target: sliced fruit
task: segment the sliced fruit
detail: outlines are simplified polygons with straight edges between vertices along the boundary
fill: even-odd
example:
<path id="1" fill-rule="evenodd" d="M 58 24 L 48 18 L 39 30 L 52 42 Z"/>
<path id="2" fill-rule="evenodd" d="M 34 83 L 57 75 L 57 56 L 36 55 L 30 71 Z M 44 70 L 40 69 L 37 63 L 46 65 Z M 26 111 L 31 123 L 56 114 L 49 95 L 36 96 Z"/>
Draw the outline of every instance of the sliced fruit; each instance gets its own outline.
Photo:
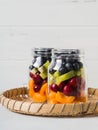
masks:
<path id="1" fill-rule="evenodd" d="M 62 93 L 61 92 L 57 92 L 56 96 L 56 100 L 61 103 L 73 103 L 75 99 L 75 97 L 73 96 L 66 96 Z"/>
<path id="2" fill-rule="evenodd" d="M 84 68 L 80 68 L 82 69 L 79 69 L 76 73 L 77 76 L 82 76 L 83 78 L 85 73 L 84 72 Z"/>
<path id="3" fill-rule="evenodd" d="M 40 75 L 42 79 L 46 79 L 47 77 L 47 72 L 42 72 L 44 73 L 40 73 Z"/>
<path id="4" fill-rule="evenodd" d="M 47 71 L 47 69 L 43 66 L 41 66 L 38 70 L 42 73 Z"/>
<path id="5" fill-rule="evenodd" d="M 50 63 L 48 60 L 43 66 L 44 66 L 47 70 Z"/>
<path id="6" fill-rule="evenodd" d="M 47 103 L 54 104 L 58 104 L 59 102 L 55 100 L 57 99 L 52 99 L 47 101 L 49 102 Z"/>
<path id="7" fill-rule="evenodd" d="M 34 93 L 33 97 L 33 101 L 36 102 L 45 102 L 47 98 L 45 95 L 43 96 L 39 93 Z"/>
<path id="8" fill-rule="evenodd" d="M 51 99 L 55 99 L 56 95 L 56 92 L 50 91 L 48 98 Z"/>
<path id="9" fill-rule="evenodd" d="M 33 98 L 34 92 L 30 90 L 29 91 L 29 95 L 32 99 Z"/>
<path id="10" fill-rule="evenodd" d="M 46 84 L 43 84 L 40 90 L 40 94 L 43 96 L 47 95 L 48 83 L 44 83 Z"/>
<path id="11" fill-rule="evenodd" d="M 61 84 L 60 83 L 73 77 L 76 75 L 74 71 L 70 71 L 70 72 L 64 74 L 56 78 L 56 80 L 55 80 L 57 85 Z"/>
<path id="12" fill-rule="evenodd" d="M 32 91 L 34 91 L 34 84 L 35 86 L 34 81 L 33 79 L 30 79 L 28 83 L 29 89 Z"/>
<path id="13" fill-rule="evenodd" d="M 60 75 L 59 71 L 57 71 L 53 74 L 54 78 L 61 76 Z"/>
<path id="14" fill-rule="evenodd" d="M 36 74 L 38 72 L 37 68 L 33 68 L 30 72 L 34 74 Z"/>

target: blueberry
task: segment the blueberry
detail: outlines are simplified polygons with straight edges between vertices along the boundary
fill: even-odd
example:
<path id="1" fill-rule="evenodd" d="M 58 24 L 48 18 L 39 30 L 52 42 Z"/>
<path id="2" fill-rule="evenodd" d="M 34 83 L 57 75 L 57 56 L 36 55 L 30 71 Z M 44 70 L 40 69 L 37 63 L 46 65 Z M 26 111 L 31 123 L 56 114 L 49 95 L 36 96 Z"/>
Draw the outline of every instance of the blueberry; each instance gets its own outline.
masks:
<path id="1" fill-rule="evenodd" d="M 78 62 L 79 66 L 79 68 L 82 68 L 83 67 L 83 63 L 82 62 Z"/>
<path id="2" fill-rule="evenodd" d="M 78 70 L 80 67 L 78 62 L 74 62 L 76 63 L 73 63 L 73 68 L 74 70 Z"/>
<path id="3" fill-rule="evenodd" d="M 72 56 L 67 56 L 66 58 L 66 62 L 69 63 L 71 63 L 73 60 Z"/>
<path id="4" fill-rule="evenodd" d="M 51 68 L 49 70 L 50 75 L 51 74 L 52 74 L 57 70 L 55 70 Z"/>
<path id="5" fill-rule="evenodd" d="M 73 70 L 73 67 L 71 63 L 66 63 L 66 68 L 68 71 Z"/>
<path id="6" fill-rule="evenodd" d="M 29 68 L 31 70 L 35 67 L 32 65 L 30 65 Z"/>
<path id="7" fill-rule="evenodd" d="M 67 73 L 68 72 L 66 68 L 62 66 L 62 67 L 59 68 L 59 71 L 61 75 Z"/>

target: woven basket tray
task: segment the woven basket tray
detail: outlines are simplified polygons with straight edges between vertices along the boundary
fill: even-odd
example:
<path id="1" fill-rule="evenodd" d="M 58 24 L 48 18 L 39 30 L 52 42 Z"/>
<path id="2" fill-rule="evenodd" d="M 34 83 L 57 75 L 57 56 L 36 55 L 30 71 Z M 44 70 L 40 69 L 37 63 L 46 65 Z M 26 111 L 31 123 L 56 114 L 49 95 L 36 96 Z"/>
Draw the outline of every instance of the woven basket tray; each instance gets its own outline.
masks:
<path id="1" fill-rule="evenodd" d="M 88 102 L 84 103 L 62 104 L 56 104 L 40 103 L 35 103 L 29 98 L 28 93 L 27 87 L 23 87 L 21 88 L 17 88 L 5 91 L 4 93 L 0 95 L 0 100 L 1 104 L 11 111 L 19 113 L 32 115 L 45 116 L 69 117 L 71 116 L 76 117 L 83 116 L 94 115 L 92 116 L 98 115 L 98 89 L 90 88 L 88 90 Z"/>

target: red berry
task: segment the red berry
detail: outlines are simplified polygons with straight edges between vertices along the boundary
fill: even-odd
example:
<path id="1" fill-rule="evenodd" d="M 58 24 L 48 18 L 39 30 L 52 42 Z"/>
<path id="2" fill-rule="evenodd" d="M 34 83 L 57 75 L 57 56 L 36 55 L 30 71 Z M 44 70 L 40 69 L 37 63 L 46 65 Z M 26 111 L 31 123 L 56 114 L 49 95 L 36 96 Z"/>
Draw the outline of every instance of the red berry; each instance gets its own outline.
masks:
<path id="1" fill-rule="evenodd" d="M 44 84 L 47 83 L 47 79 L 44 79 L 42 83 Z"/>
<path id="2" fill-rule="evenodd" d="M 40 83 L 41 84 L 42 83 L 42 79 L 39 74 L 39 73 L 35 74 L 34 74 L 33 78 L 35 83 L 37 84 Z"/>
<path id="3" fill-rule="evenodd" d="M 35 92 L 38 92 L 40 90 L 41 86 L 42 85 L 35 84 L 34 89 Z"/>
<path id="4" fill-rule="evenodd" d="M 77 86 L 78 82 L 78 79 L 75 77 L 73 78 L 69 81 L 69 85 L 72 86 Z"/>
<path id="5" fill-rule="evenodd" d="M 57 85 L 53 83 L 50 87 L 50 88 L 52 91 L 57 92 L 58 90 L 58 86 Z"/>
<path id="6" fill-rule="evenodd" d="M 63 92 L 64 86 L 65 86 L 65 82 L 61 82 L 58 86 L 58 90 L 61 92 Z"/>
<path id="7" fill-rule="evenodd" d="M 63 91 L 64 94 L 68 96 L 70 96 L 72 92 L 72 88 L 68 85 L 65 85 Z"/>
<path id="8" fill-rule="evenodd" d="M 30 72 L 29 75 L 32 79 L 34 76 L 34 74 Z"/>

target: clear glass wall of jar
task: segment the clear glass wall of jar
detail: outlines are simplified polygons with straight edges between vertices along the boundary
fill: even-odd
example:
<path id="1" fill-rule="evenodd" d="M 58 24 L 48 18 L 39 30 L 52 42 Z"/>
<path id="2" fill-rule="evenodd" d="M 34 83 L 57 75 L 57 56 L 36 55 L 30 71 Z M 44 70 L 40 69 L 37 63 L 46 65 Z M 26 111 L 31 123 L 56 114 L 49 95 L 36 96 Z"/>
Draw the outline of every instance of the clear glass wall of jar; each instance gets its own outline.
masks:
<path id="1" fill-rule="evenodd" d="M 32 65 L 29 66 L 29 78 L 30 76 L 28 84 L 29 90 L 29 95 L 35 103 L 36 102 L 45 102 L 47 99 L 47 90 L 48 86 L 47 79 L 48 73 L 47 75 L 48 69 L 48 67 L 51 61 L 51 53 L 52 49 L 50 48 L 34 48 L 33 51 L 33 56 Z"/>
<path id="2" fill-rule="evenodd" d="M 69 103 L 82 102 L 86 102 L 87 98 L 86 76 L 85 72 L 84 55 L 83 51 L 82 51 L 78 49 L 59 49 L 57 50 L 55 49 L 53 50 L 52 61 L 50 65 L 48 71 L 49 69 L 48 84 L 49 91 L 48 98 L 48 102 L 51 103 Z"/>

